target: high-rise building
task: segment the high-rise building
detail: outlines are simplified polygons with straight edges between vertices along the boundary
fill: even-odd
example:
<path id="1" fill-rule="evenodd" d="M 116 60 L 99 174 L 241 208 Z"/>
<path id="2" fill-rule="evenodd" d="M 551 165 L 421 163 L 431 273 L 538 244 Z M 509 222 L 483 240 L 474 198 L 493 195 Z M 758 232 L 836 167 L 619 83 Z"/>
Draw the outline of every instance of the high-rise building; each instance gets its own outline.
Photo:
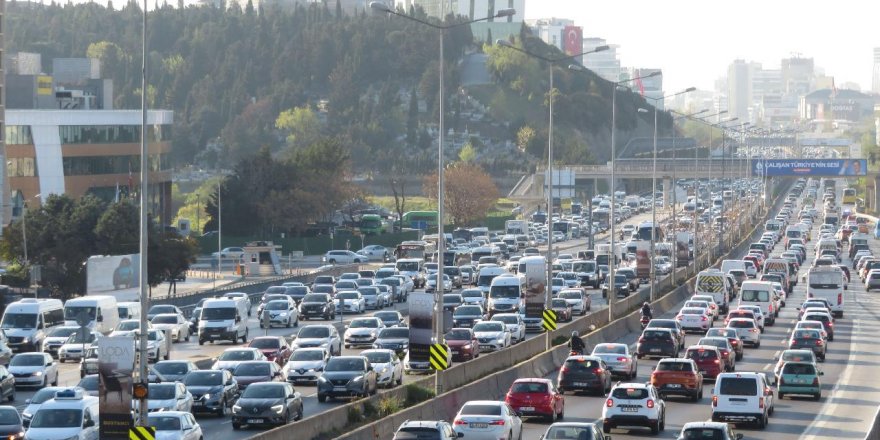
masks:
<path id="1" fill-rule="evenodd" d="M 558 18 L 543 18 L 545 19 L 530 20 L 526 22 L 533 30 L 535 35 L 537 36 L 547 44 L 557 47 L 560 51 L 564 51 L 564 31 L 567 26 L 574 26 L 574 20 Z"/>
<path id="2" fill-rule="evenodd" d="M 760 65 L 755 63 L 747 62 L 744 60 L 739 59 L 732 62 L 728 68 L 727 81 L 727 108 L 728 112 L 727 117 L 732 118 L 738 118 L 742 121 L 749 121 L 750 111 L 750 107 L 752 103 L 752 75 L 753 71 L 760 69 Z"/>
<path id="3" fill-rule="evenodd" d="M 813 84 L 815 71 L 814 66 L 814 62 L 812 58 L 802 58 L 795 56 L 796 57 L 782 59 L 781 64 L 781 71 L 784 93 L 797 96 L 802 96 L 810 93 L 813 89 Z"/>
<path id="4" fill-rule="evenodd" d="M 872 91 L 876 93 L 880 93 L 880 47 L 875 47 L 873 50 L 873 66 L 872 87 Z"/>
<path id="5" fill-rule="evenodd" d="M 602 78 L 609 81 L 615 82 L 620 80 L 621 68 L 617 53 L 617 45 L 608 45 L 606 39 L 595 37 L 588 37 L 583 39 L 583 51 L 585 52 L 594 50 L 600 46 L 606 45 L 610 46 L 607 50 L 587 55 L 583 57 L 582 64 L 588 69 L 594 72 Z"/>
<path id="6" fill-rule="evenodd" d="M 638 93 L 649 99 L 647 100 L 649 105 L 654 105 L 659 109 L 665 109 L 665 104 L 663 98 L 664 94 L 663 87 L 663 78 L 662 74 L 649 78 L 643 78 L 658 71 L 662 73 L 661 69 L 647 68 L 630 68 L 629 78 L 643 77 L 640 79 L 632 82 L 628 85 L 636 93 Z"/>
<path id="7" fill-rule="evenodd" d="M 7 167 L 0 166 L 0 234 L 2 234 L 2 227 L 10 222 L 12 215 L 12 209 L 9 200 L 10 195 Z M 5 146 L 6 136 L 2 129 L 6 127 L 5 110 L 5 77 L 4 65 L 0 65 L 0 164 L 6 163 L 6 148 Z M 0 60 L 2 60 L 4 55 L 4 30 L 6 29 L 5 20 L 5 0 L 0 0 Z"/>

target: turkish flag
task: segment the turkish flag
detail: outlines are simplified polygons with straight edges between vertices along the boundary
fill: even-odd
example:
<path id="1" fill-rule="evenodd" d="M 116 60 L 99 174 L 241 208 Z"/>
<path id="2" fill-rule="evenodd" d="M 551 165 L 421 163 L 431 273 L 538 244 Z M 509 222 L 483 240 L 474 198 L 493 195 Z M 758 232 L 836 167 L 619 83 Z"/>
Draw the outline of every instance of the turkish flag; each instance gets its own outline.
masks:
<path id="1" fill-rule="evenodd" d="M 563 31 L 564 50 L 567 55 L 575 55 L 583 52 L 583 31 L 581 26 L 566 26 Z"/>

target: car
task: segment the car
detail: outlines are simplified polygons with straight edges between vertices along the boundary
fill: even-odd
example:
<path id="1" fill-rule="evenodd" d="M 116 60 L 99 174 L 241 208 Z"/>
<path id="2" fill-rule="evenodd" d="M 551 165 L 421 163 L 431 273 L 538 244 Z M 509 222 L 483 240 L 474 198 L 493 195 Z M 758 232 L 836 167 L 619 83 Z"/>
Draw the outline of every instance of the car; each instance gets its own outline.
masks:
<path id="1" fill-rule="evenodd" d="M 345 291 L 340 291 L 334 296 L 335 309 L 335 313 L 340 314 L 351 314 L 364 313 L 366 310 L 366 303 L 364 298 L 361 293 L 355 290 L 347 290 Z"/>
<path id="2" fill-rule="evenodd" d="M 679 321 L 675 319 L 666 319 L 654 318 L 649 321 L 645 328 L 665 328 L 671 330 L 678 343 L 679 348 L 684 349 L 685 345 L 685 334 Z"/>
<path id="3" fill-rule="evenodd" d="M 482 401 L 469 401 L 463 404 L 453 420 L 453 427 L 459 438 L 483 440 L 494 439 L 513 439 L 522 438 L 522 421 L 515 411 L 505 402 L 486 400 Z"/>
<path id="4" fill-rule="evenodd" d="M 457 440 L 458 438 L 451 424 L 445 421 L 415 421 L 407 420 L 401 424 L 395 433 L 392 440 L 423 440 L 427 439 L 438 440 Z"/>
<path id="5" fill-rule="evenodd" d="M 272 326 L 299 327 L 299 313 L 295 301 L 289 296 L 284 299 L 271 300 L 266 304 L 263 312 L 259 314 L 260 322 L 260 328 L 267 328 L 266 323 L 270 329 Z M 268 323 L 265 317 L 265 313 L 268 313 Z"/>
<path id="6" fill-rule="evenodd" d="M 77 385 L 77 387 L 82 389 L 86 395 L 95 397 L 99 396 L 99 374 L 90 374 L 92 375 L 87 375 L 81 378 Z M 13 401 L 14 397 L 9 399 L 9 401 Z M 2 377 L 1 373 L 0 377 Z"/>
<path id="7" fill-rule="evenodd" d="M 734 371 L 736 366 L 735 352 L 728 338 L 724 337 L 703 337 L 697 342 L 696 346 L 713 346 L 717 348 L 721 354 L 722 358 L 722 366 L 724 371 Z"/>
<path id="8" fill-rule="evenodd" d="M 449 275 L 443 274 L 439 277 L 436 273 L 429 276 L 426 283 L 425 290 L 427 292 L 432 292 L 436 290 L 437 286 L 437 279 L 440 278 L 442 279 L 442 286 L 443 292 L 451 292 L 453 288 L 452 280 Z"/>
<path id="9" fill-rule="evenodd" d="M 385 327 L 380 330 L 376 339 L 371 346 L 375 349 L 386 349 L 394 351 L 397 355 L 403 355 L 409 348 L 410 329 L 406 327 Z"/>
<path id="10" fill-rule="evenodd" d="M 304 414 L 304 404 L 301 394 L 295 390 L 291 384 L 282 382 L 260 382 L 254 384 L 243 391 L 240 397 L 232 407 L 232 426 L 234 430 L 238 430 L 245 426 L 282 426 L 302 419 Z"/>
<path id="11" fill-rule="evenodd" d="M 479 321 L 485 320 L 489 317 L 481 305 L 476 304 L 470 305 L 466 303 L 455 308 L 452 315 L 453 321 L 453 325 L 456 327 L 465 327 L 469 328 Z"/>
<path id="12" fill-rule="evenodd" d="M 708 308 L 684 307 L 679 312 L 676 317 L 676 320 L 680 321 L 682 328 L 686 331 L 696 331 L 704 334 L 712 325 L 712 319 L 708 313 Z"/>
<path id="13" fill-rule="evenodd" d="M 48 331 L 46 338 L 43 340 L 42 351 L 48 353 L 54 357 L 58 358 L 58 351 L 63 344 L 68 340 L 70 336 L 78 332 L 81 327 L 73 325 L 75 326 L 59 326 Z"/>
<path id="14" fill-rule="evenodd" d="M 684 303 L 683 308 L 689 308 L 691 307 L 707 309 L 708 314 L 712 319 L 713 321 L 717 320 L 719 313 L 719 308 L 712 297 L 708 295 L 696 295 Z"/>
<path id="15" fill-rule="evenodd" d="M 188 373 L 182 381 L 194 398 L 192 413 L 212 413 L 222 417 L 227 415 L 233 403 L 238 397 L 239 391 L 237 383 L 231 372 L 227 370 L 196 370 Z"/>
<path id="16" fill-rule="evenodd" d="M 336 307 L 331 295 L 327 293 L 320 293 L 314 292 L 304 296 L 300 302 L 298 308 L 300 317 L 304 320 L 309 320 L 315 318 L 320 318 L 326 320 L 331 320 L 335 319 L 336 311 Z"/>
<path id="17" fill-rule="evenodd" d="M 551 301 L 551 308 L 556 314 L 556 318 L 558 322 L 568 322 L 572 321 L 573 317 L 573 312 L 572 307 L 567 300 L 560 298 L 552 298 Z"/>
<path id="18" fill-rule="evenodd" d="M 726 365 L 724 365 L 721 352 L 717 347 L 708 345 L 694 345 L 687 348 L 684 358 L 693 360 L 696 364 L 705 379 L 713 379 L 726 370 Z"/>
<path id="19" fill-rule="evenodd" d="M 788 346 L 789 349 L 808 349 L 812 351 L 820 362 L 824 362 L 826 357 L 827 349 L 827 345 L 820 331 L 815 329 L 798 329 L 793 331 Z"/>
<path id="20" fill-rule="evenodd" d="M 626 267 L 622 268 L 618 268 L 615 272 L 615 274 L 620 274 L 626 276 L 629 289 L 630 292 L 637 292 L 639 289 L 641 283 L 638 277 L 634 268 L 630 267 Z"/>
<path id="21" fill-rule="evenodd" d="M 217 370 L 223 370 L 234 371 L 242 362 L 251 361 L 265 361 L 267 360 L 262 351 L 256 348 L 242 347 L 235 347 L 231 348 L 228 348 L 220 355 L 210 369 Z"/>
<path id="22" fill-rule="evenodd" d="M 368 245 L 356 252 L 357 254 L 365 256 L 370 260 L 381 261 L 387 261 L 390 256 L 388 249 L 386 247 L 379 245 Z"/>
<path id="23" fill-rule="evenodd" d="M 679 343 L 671 329 L 665 328 L 656 328 L 646 327 L 637 341 L 636 350 L 637 359 L 658 356 L 662 358 L 668 357 L 677 358 L 680 351 Z"/>
<path id="24" fill-rule="evenodd" d="M 89 346 L 94 343 L 103 336 L 97 332 L 92 331 L 87 333 L 77 332 L 70 335 L 64 343 L 58 350 L 58 354 L 59 362 L 63 363 L 67 361 L 78 361 L 83 359 L 85 347 Z"/>
<path id="25" fill-rule="evenodd" d="M 268 302 L 273 300 L 286 299 L 292 298 L 286 294 L 287 288 L 283 286 L 271 286 L 266 289 L 261 297 L 260 302 L 258 305 L 257 314 L 258 317 L 262 317 L 264 308 Z"/>
<path id="26" fill-rule="evenodd" d="M 244 259 L 245 253 L 244 249 L 240 247 L 226 247 L 220 251 L 212 253 L 212 258 L 216 259 L 219 258 L 230 258 L 240 260 Z"/>
<path id="27" fill-rule="evenodd" d="M 109 336 L 126 336 L 131 335 L 140 328 L 140 319 L 127 319 L 125 320 L 121 320 L 117 325 L 115 329 L 111 332 Z M 152 328 L 149 320 L 147 323 L 147 328 Z"/>
<path id="28" fill-rule="evenodd" d="M 322 261 L 331 264 L 360 264 L 367 263 L 370 259 L 366 256 L 357 254 L 354 252 L 347 250 L 331 250 L 323 255 Z"/>
<path id="29" fill-rule="evenodd" d="M 784 363 L 777 377 L 777 386 L 778 398 L 782 399 L 787 395 L 795 394 L 798 395 L 810 395 L 812 399 L 817 401 L 821 399 L 821 392 L 822 388 L 820 378 L 824 373 L 818 369 L 815 363 L 790 361 Z"/>
<path id="30" fill-rule="evenodd" d="M 191 412 L 193 401 L 193 396 L 181 382 L 172 382 L 168 383 L 150 383 L 148 386 L 148 412 L 169 411 L 180 411 L 188 413 Z M 133 400 L 135 410 L 137 407 L 137 400 Z"/>
<path id="31" fill-rule="evenodd" d="M 198 370 L 198 368 L 192 361 L 184 360 L 163 360 L 155 364 L 150 372 L 148 380 L 151 384 L 158 381 L 165 382 L 177 382 L 182 380 L 189 372 Z"/>
<path id="32" fill-rule="evenodd" d="M 752 422 L 760 429 L 765 428 L 774 410 L 773 393 L 763 373 L 747 372 L 731 372 L 729 373 L 722 373 L 717 377 L 713 392 L 711 420 L 715 422 L 727 422 L 741 424 Z"/>
<path id="33" fill-rule="evenodd" d="M 366 308 L 371 309 L 378 310 L 390 305 L 390 297 L 381 295 L 378 287 L 370 285 L 372 286 L 362 286 L 357 289 L 361 294 L 364 299 L 365 305 Z"/>
<path id="34" fill-rule="evenodd" d="M 8 372 L 15 377 L 15 385 L 20 387 L 23 386 L 34 386 L 41 388 L 49 385 L 58 386 L 58 365 L 50 355 L 46 353 L 22 352 L 14 355 L 11 360 L 8 367 Z"/>
<path id="35" fill-rule="evenodd" d="M 55 398 L 55 394 L 57 391 L 69 389 L 71 387 L 62 387 L 52 386 L 50 387 L 45 387 L 35 392 L 33 396 L 26 401 L 26 407 L 22 410 L 21 415 L 24 427 L 27 427 L 34 415 L 42 406 L 46 402 Z"/>
<path id="36" fill-rule="evenodd" d="M 563 299 L 571 305 L 572 312 L 582 316 L 586 314 L 586 312 L 591 310 L 591 298 L 581 287 L 576 289 L 564 289 L 558 294 L 557 298 Z"/>
<path id="37" fill-rule="evenodd" d="M 612 376 L 606 365 L 602 359 L 596 356 L 575 355 L 568 357 L 559 371 L 557 379 L 558 388 L 560 393 L 569 392 L 592 392 L 598 394 L 603 395 L 611 389 L 612 383 Z"/>
<path id="38" fill-rule="evenodd" d="M 727 338 L 735 353 L 735 361 L 739 361 L 743 358 L 744 350 L 744 345 L 737 333 L 736 330 L 728 328 L 713 327 L 706 332 L 705 337 L 723 337 Z"/>
<path id="39" fill-rule="evenodd" d="M 743 342 L 743 344 L 747 344 L 759 349 L 761 342 L 760 330 L 755 320 L 746 318 L 733 318 L 727 324 L 727 328 L 731 328 L 735 330 L 740 338 Z"/>
<path id="40" fill-rule="evenodd" d="M 160 331 L 156 329 L 150 329 L 147 333 L 147 340 L 148 362 L 159 362 L 160 359 L 168 360 L 170 357 L 168 346 L 164 331 Z M 139 336 L 139 331 L 134 331 L 134 337 L 136 341 Z"/>
<path id="41" fill-rule="evenodd" d="M 806 349 L 787 349 L 782 351 L 782 352 L 778 358 L 776 358 L 777 362 L 774 368 L 774 375 L 778 384 L 778 377 L 783 365 L 787 362 L 809 362 L 814 364 L 818 363 L 816 357 L 812 350 Z"/>
<path id="42" fill-rule="evenodd" d="M 244 390 L 251 384 L 259 382 L 266 382 L 279 381 L 283 380 L 281 370 L 277 363 L 266 360 L 258 360 L 256 361 L 243 361 L 232 371 L 234 380 L 235 379 L 240 390 Z"/>
<path id="43" fill-rule="evenodd" d="M 798 321 L 795 325 L 794 330 L 805 329 L 812 329 L 820 331 L 823 340 L 827 342 L 828 338 L 827 332 L 825 330 L 824 324 L 820 321 Z"/>
<path id="44" fill-rule="evenodd" d="M 333 357 L 341 354 L 342 346 L 342 341 L 335 327 L 331 325 L 308 325 L 301 328 L 296 337 L 291 343 L 291 349 L 295 351 L 300 348 L 313 348 L 318 347 L 327 349 Z"/>
<path id="45" fill-rule="evenodd" d="M 378 311 L 373 313 L 372 316 L 381 320 L 385 327 L 406 327 L 406 322 L 403 316 L 399 311 L 393 310 L 389 310 L 387 311 Z"/>
<path id="46" fill-rule="evenodd" d="M 266 360 L 272 361 L 283 367 L 292 351 L 287 341 L 284 337 L 276 336 L 264 336 L 254 338 L 248 345 L 248 347 L 258 349 L 265 356 Z"/>
<path id="47" fill-rule="evenodd" d="M 349 348 L 357 346 L 372 346 L 378 337 L 379 331 L 384 328 L 384 324 L 379 318 L 372 317 L 353 319 L 346 327 L 343 339 L 345 348 Z"/>
<path id="48" fill-rule="evenodd" d="M 689 422 L 684 424 L 680 433 L 675 440 L 743 440 L 743 435 L 734 432 L 730 424 L 717 422 L 708 422 L 703 421 L 699 422 Z"/>
<path id="49" fill-rule="evenodd" d="M 367 358 L 363 356 L 335 356 L 328 361 L 323 375 L 318 379 L 317 386 L 318 390 L 317 397 L 320 403 L 326 402 L 328 398 L 347 397 L 366 397 L 375 393 L 377 389 L 377 375 Z"/>
<path id="50" fill-rule="evenodd" d="M 199 440 L 203 438 L 203 433 L 202 428 L 191 413 L 184 411 L 163 411 L 150 413 L 147 419 L 147 423 L 155 429 L 155 438 L 174 440 Z"/>
<path id="51" fill-rule="evenodd" d="M 604 436 L 596 423 L 570 422 L 557 422 L 550 425 L 540 439 L 569 439 L 576 440 L 580 439 L 595 440 L 606 440 L 610 438 L 609 436 Z"/>
<path id="52" fill-rule="evenodd" d="M 201 314 L 202 307 L 195 307 L 192 312 L 190 318 L 188 319 L 189 325 L 190 334 L 198 334 L 198 325 Z"/>
<path id="53" fill-rule="evenodd" d="M 729 312 L 724 321 L 726 326 L 729 322 L 729 321 L 735 318 L 742 318 L 751 319 L 755 321 L 760 331 L 764 332 L 764 316 L 762 310 L 757 310 L 753 307 L 741 306 L 746 308 L 738 308 Z"/>
<path id="54" fill-rule="evenodd" d="M 314 348 L 299 348 L 290 355 L 286 364 L 282 370 L 283 377 L 289 382 L 294 384 L 303 383 L 316 383 L 318 378 L 322 376 L 328 360 L 330 359 L 330 354 L 328 350 L 320 347 Z"/>
<path id="55" fill-rule="evenodd" d="M 626 379 L 633 379 L 637 376 L 638 366 L 638 359 L 635 353 L 631 352 L 628 344 L 620 343 L 602 343 L 595 346 L 590 356 L 595 356 L 601 358 L 612 375 L 617 375 L 622 376 Z"/>
<path id="56" fill-rule="evenodd" d="M 565 401 L 564 397 L 556 388 L 551 380 L 540 378 L 522 378 L 514 381 L 505 395 L 504 401 L 521 417 L 535 416 L 542 417 L 554 422 L 564 417 Z"/>
<path id="57" fill-rule="evenodd" d="M 385 349 L 369 349 L 361 352 L 360 355 L 366 357 L 376 373 L 377 386 L 389 388 L 402 384 L 404 373 L 403 365 L 395 350 Z"/>
<path id="58" fill-rule="evenodd" d="M 834 319 L 832 315 L 825 311 L 815 311 L 807 310 L 800 319 L 802 321 L 818 321 L 822 322 L 826 332 L 828 341 L 834 341 Z"/>
<path id="59" fill-rule="evenodd" d="M 177 306 L 171 305 L 158 304 L 150 307 L 147 314 L 147 320 L 150 321 L 156 316 L 160 314 L 178 314 L 176 313 L 184 314 Z"/>
<path id="60" fill-rule="evenodd" d="M 512 336 L 506 324 L 502 322 L 492 321 L 483 321 L 475 324 L 473 328 L 474 333 L 479 342 L 479 346 L 480 352 L 489 352 L 498 351 L 511 345 Z"/>
<path id="61" fill-rule="evenodd" d="M 614 288 L 617 297 L 624 296 L 624 297 L 629 296 L 632 292 L 630 287 L 630 283 L 626 276 L 626 275 L 615 272 L 614 277 Z M 601 285 L 603 298 L 608 298 L 608 294 L 609 286 L 607 276 L 606 279 Z"/>
<path id="62" fill-rule="evenodd" d="M 469 328 L 464 328 L 454 327 L 447 332 L 444 339 L 450 350 L 452 360 L 457 362 L 469 360 L 479 357 L 480 352 L 479 343 L 473 331 Z"/>
<path id="63" fill-rule="evenodd" d="M 168 313 L 161 313 L 153 317 L 150 321 L 152 328 L 164 331 L 170 336 L 173 342 L 189 341 L 190 337 L 190 328 L 189 323 L 183 315 L 179 313 L 172 314 Z"/>
<path id="64" fill-rule="evenodd" d="M 661 398 L 653 385 L 642 383 L 619 383 L 611 391 L 603 407 L 602 422 L 604 433 L 610 433 L 612 429 L 622 426 L 639 426 L 648 427 L 654 435 L 665 429 L 665 401 Z"/>
<path id="65" fill-rule="evenodd" d="M 666 358 L 659 361 L 651 374 L 650 383 L 656 388 L 663 399 L 670 395 L 683 396 L 690 398 L 692 402 L 696 402 L 702 399 L 703 395 L 703 382 L 704 378 L 697 365 L 693 360 L 680 358 Z"/>
<path id="66" fill-rule="evenodd" d="M 498 313 L 493 315 L 490 321 L 504 322 L 511 336 L 511 344 L 515 344 L 524 341 L 526 336 L 526 326 L 522 315 L 518 313 Z"/>

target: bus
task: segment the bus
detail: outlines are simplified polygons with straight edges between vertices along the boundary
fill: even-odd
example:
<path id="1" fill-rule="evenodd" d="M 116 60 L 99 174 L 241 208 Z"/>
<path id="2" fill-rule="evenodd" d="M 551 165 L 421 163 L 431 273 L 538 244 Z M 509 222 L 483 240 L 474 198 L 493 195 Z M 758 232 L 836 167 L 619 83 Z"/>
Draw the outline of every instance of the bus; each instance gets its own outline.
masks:
<path id="1" fill-rule="evenodd" d="M 533 213 L 531 216 L 531 221 L 534 223 L 543 224 L 547 222 L 547 213 L 545 212 L 540 211 Z"/>
<path id="2" fill-rule="evenodd" d="M 840 318 L 843 316 L 844 301 L 844 291 L 846 288 L 845 278 L 842 270 L 835 266 L 815 266 L 808 271 L 807 276 L 808 287 L 807 292 L 807 297 L 811 298 L 826 299 L 831 306 L 831 310 L 835 317 Z"/>
<path id="3" fill-rule="evenodd" d="M 856 189 L 852 188 L 845 188 L 843 191 L 843 195 L 842 204 L 855 205 L 856 203 Z"/>
<path id="4" fill-rule="evenodd" d="M 367 235 L 376 235 L 386 233 L 385 225 L 381 217 L 376 214 L 363 214 L 360 219 L 357 226 L 361 233 Z"/>
<path id="5" fill-rule="evenodd" d="M 436 250 L 434 243 L 423 241 L 404 241 L 397 246 L 395 250 L 395 257 L 398 259 L 418 259 L 427 260 Z"/>
<path id="6" fill-rule="evenodd" d="M 662 227 L 658 225 L 656 226 L 651 222 L 642 222 L 636 229 L 633 234 L 633 239 L 636 240 L 651 241 L 652 237 L 652 229 L 654 232 L 654 238 L 655 242 L 662 242 L 666 240 L 664 232 Z"/>
<path id="7" fill-rule="evenodd" d="M 563 241 L 572 239 L 572 232 L 570 223 L 567 221 L 558 221 L 553 223 L 552 228 L 552 232 L 560 232 L 564 235 Z"/>
<path id="8" fill-rule="evenodd" d="M 403 214 L 401 221 L 401 225 L 415 229 L 429 229 L 438 227 L 438 211 L 410 211 Z"/>

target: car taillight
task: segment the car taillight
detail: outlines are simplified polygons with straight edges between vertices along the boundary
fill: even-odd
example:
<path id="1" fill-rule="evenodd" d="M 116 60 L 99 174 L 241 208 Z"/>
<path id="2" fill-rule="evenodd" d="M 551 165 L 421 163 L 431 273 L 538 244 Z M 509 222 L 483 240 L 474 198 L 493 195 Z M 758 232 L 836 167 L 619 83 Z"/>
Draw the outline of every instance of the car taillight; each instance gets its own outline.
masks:
<path id="1" fill-rule="evenodd" d="M 645 342 L 647 340 L 643 337 L 642 337 L 640 338 L 639 338 L 638 342 L 641 343 Z"/>
<path id="2" fill-rule="evenodd" d="M 648 399 L 646 405 L 648 409 L 654 408 L 654 403 L 653 399 Z"/>
<path id="3" fill-rule="evenodd" d="M 701 316 L 701 321 L 708 321 L 708 318 L 704 315 L 705 316 Z"/>
<path id="4" fill-rule="evenodd" d="M 496 419 L 498 420 L 493 420 L 488 422 L 489 425 L 501 426 L 505 425 L 505 420 L 501 419 Z"/>
<path id="5" fill-rule="evenodd" d="M 819 381 L 818 377 L 814 377 L 812 384 L 812 385 L 817 386 L 819 385 Z"/>
<path id="6" fill-rule="evenodd" d="M 713 407 L 717 407 L 718 399 L 718 397 L 716 396 L 712 396 L 712 405 Z"/>
<path id="7" fill-rule="evenodd" d="M 716 364 L 720 364 L 720 360 L 719 359 L 715 359 L 713 362 Z"/>
<path id="8" fill-rule="evenodd" d="M 625 357 L 618 357 L 617 360 L 619 362 L 629 362 L 629 358 Z"/>
<path id="9" fill-rule="evenodd" d="M 564 366 L 562 366 L 560 370 L 560 373 L 566 373 L 568 370 L 568 368 Z"/>
<path id="10" fill-rule="evenodd" d="M 821 346 L 825 343 L 820 339 L 819 338 L 816 342 L 817 347 L 818 346 Z"/>
<path id="11" fill-rule="evenodd" d="M 601 368 L 597 368 L 593 370 L 594 374 L 599 375 L 603 373 L 603 369 Z"/>
<path id="12" fill-rule="evenodd" d="M 764 408 L 764 402 L 765 400 L 763 396 L 759 399 L 759 408 L 762 409 Z"/>
<path id="13" fill-rule="evenodd" d="M 681 315 L 679 315 L 677 316 L 676 317 L 677 320 L 682 320 L 683 318 L 683 316 Z"/>
<path id="14" fill-rule="evenodd" d="M 754 333 L 758 333 L 759 331 L 759 329 L 755 328 L 753 328 L 749 330 L 750 332 Z"/>
<path id="15" fill-rule="evenodd" d="M 737 340 L 731 340 L 731 344 L 734 346 L 738 345 L 739 341 Z"/>
<path id="16" fill-rule="evenodd" d="M 837 304 L 840 305 L 842 304 L 842 293 L 838 293 L 837 300 Z"/>
<path id="17" fill-rule="evenodd" d="M 606 407 L 610 407 L 609 408 L 613 407 L 613 400 L 609 398 L 609 399 L 606 400 Z"/>
<path id="18" fill-rule="evenodd" d="M 455 420 L 454 421 L 454 425 L 466 425 L 469 423 L 461 419 L 457 419 Z"/>

